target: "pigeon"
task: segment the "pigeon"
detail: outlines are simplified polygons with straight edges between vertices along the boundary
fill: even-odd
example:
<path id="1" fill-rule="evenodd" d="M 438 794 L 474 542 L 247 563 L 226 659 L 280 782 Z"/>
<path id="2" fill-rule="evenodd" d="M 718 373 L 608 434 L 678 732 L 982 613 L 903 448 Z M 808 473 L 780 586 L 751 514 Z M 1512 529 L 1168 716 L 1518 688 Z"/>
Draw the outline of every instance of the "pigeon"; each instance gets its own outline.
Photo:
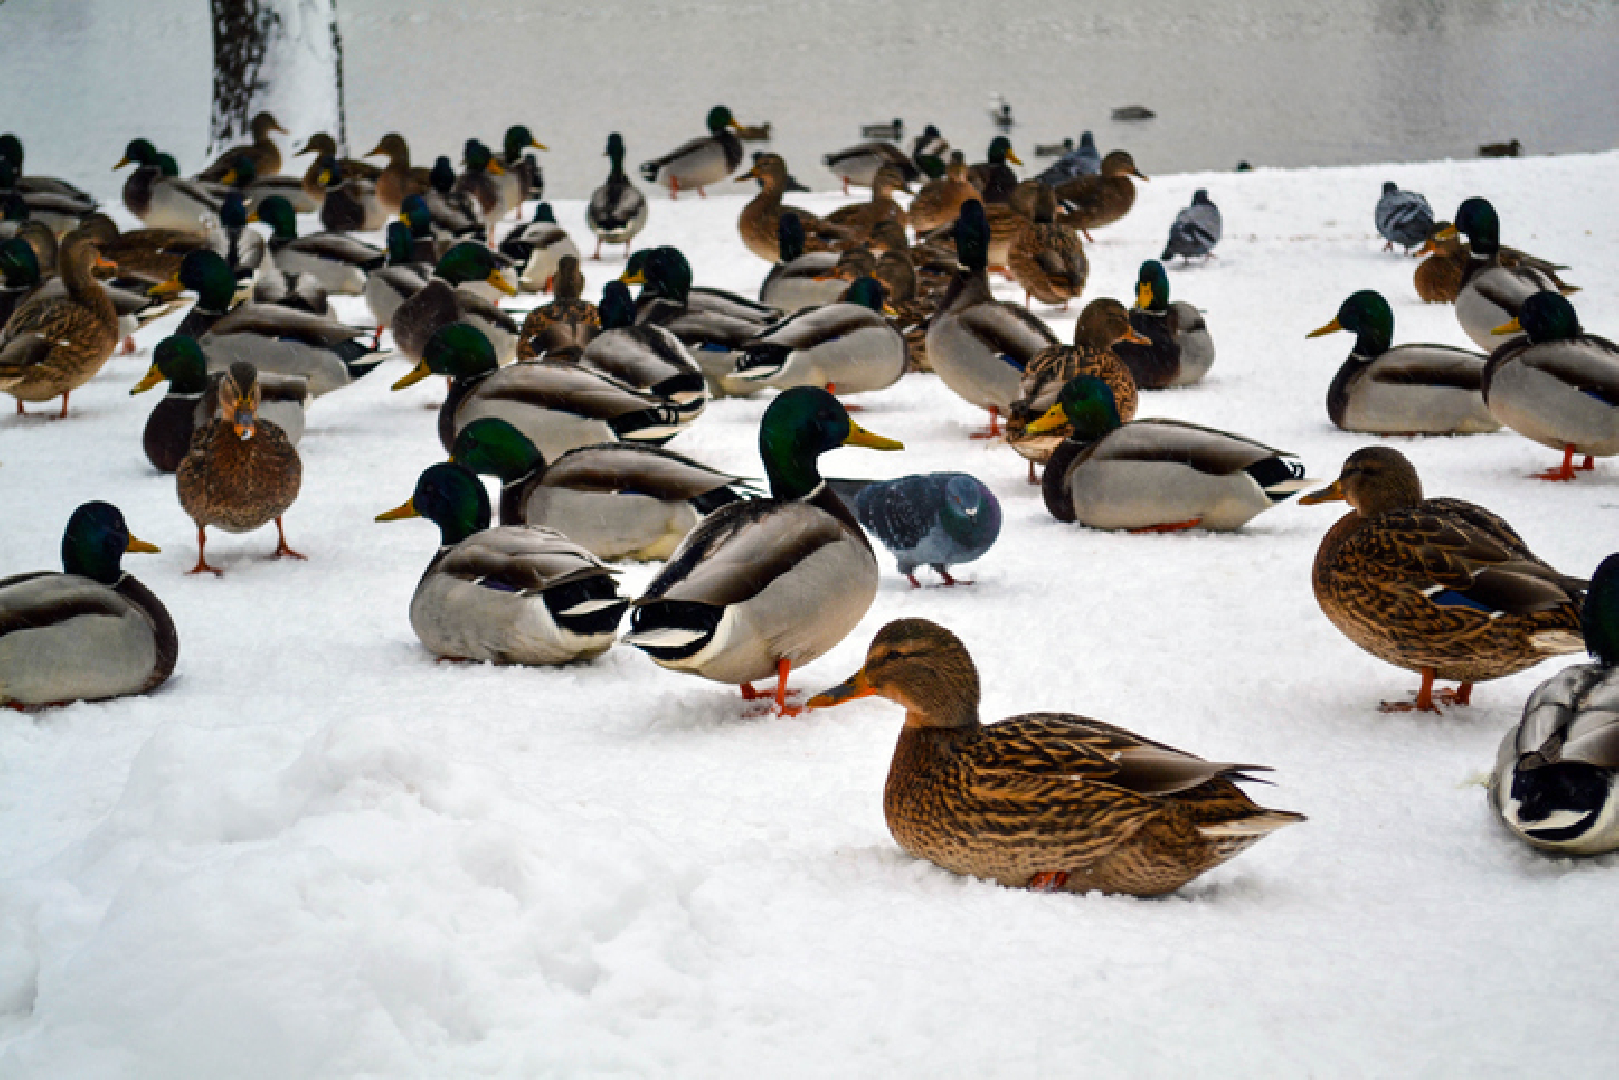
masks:
<path id="1" fill-rule="evenodd" d="M 1160 258 L 1166 261 L 1177 255 L 1189 259 L 1193 256 L 1210 256 L 1222 233 L 1222 218 L 1219 209 L 1209 198 L 1206 189 L 1198 189 L 1194 194 L 1192 203 L 1178 213 L 1170 229 L 1169 240 Z"/>
<path id="2" fill-rule="evenodd" d="M 1084 131 L 1078 146 L 1066 153 L 1037 177 L 1039 181 L 1052 187 L 1080 176 L 1099 175 L 1101 170 L 1101 160 L 1092 131 Z"/>
<path id="3" fill-rule="evenodd" d="M 1385 182 L 1375 209 L 1375 222 L 1378 233 L 1388 241 L 1384 250 L 1391 250 L 1395 243 L 1401 244 L 1407 251 L 1427 240 L 1433 231 L 1434 220 L 1431 208 L 1424 196 L 1418 193 L 1399 189 L 1393 181 Z"/>
<path id="4" fill-rule="evenodd" d="M 895 555 L 899 571 L 910 580 L 912 587 L 921 587 L 913 572 L 918 566 L 931 565 L 947 587 L 959 583 L 948 571 L 949 566 L 976 560 L 992 546 L 1000 533 L 1002 515 L 998 500 L 984 484 L 969 474 L 954 472 L 909 475 L 894 480 L 870 482 L 832 481 L 831 486 L 847 501 L 852 503 L 859 522 Z"/>

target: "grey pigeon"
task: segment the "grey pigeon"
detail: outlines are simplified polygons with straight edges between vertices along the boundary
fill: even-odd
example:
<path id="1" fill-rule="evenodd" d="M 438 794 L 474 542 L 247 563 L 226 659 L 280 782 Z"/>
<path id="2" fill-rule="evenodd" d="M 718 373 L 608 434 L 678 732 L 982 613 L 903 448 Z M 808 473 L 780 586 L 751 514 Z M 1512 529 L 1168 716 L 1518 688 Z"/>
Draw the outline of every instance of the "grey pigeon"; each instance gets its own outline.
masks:
<path id="1" fill-rule="evenodd" d="M 860 485 L 852 500 L 859 522 L 895 555 L 899 571 L 909 579 L 913 587 L 921 587 L 913 574 L 918 566 L 931 565 L 947 586 L 956 584 L 947 567 L 977 559 L 991 547 L 999 535 L 1002 517 L 998 500 L 982 482 L 959 471 L 914 475 Z M 834 482 L 834 489 L 847 500 L 847 484 Z"/>
<path id="2" fill-rule="evenodd" d="M 1167 260 L 1177 255 L 1188 259 L 1194 256 L 1210 256 L 1222 234 L 1222 216 L 1217 206 L 1210 200 L 1206 189 L 1197 189 L 1191 204 L 1179 212 L 1171 227 L 1168 241 L 1160 259 Z"/>
<path id="3" fill-rule="evenodd" d="M 1431 208 L 1424 196 L 1418 193 L 1399 189 L 1393 181 L 1385 182 L 1375 209 L 1375 222 L 1378 233 L 1388 241 L 1384 250 L 1392 250 L 1393 244 L 1399 243 L 1407 250 L 1425 242 L 1432 233 L 1434 220 Z"/>
<path id="4" fill-rule="evenodd" d="M 1054 187 L 1059 184 L 1085 175 L 1099 175 L 1101 170 L 1101 158 L 1091 131 L 1084 131 L 1078 146 L 1066 153 L 1037 177 L 1041 182 Z"/>

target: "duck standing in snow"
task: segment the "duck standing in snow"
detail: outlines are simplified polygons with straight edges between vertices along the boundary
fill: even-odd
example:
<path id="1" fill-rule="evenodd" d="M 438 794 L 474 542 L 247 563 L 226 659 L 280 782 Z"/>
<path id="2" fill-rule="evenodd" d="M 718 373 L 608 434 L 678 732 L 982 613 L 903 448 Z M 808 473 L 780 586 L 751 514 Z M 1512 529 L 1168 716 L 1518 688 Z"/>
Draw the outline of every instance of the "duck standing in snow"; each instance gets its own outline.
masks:
<path id="1" fill-rule="evenodd" d="M 1094 176 L 1080 176 L 1059 184 L 1055 190 L 1063 211 L 1058 221 L 1078 229 L 1087 242 L 1093 241 L 1088 230 L 1115 223 L 1126 215 L 1133 206 L 1136 195 L 1132 177 L 1146 182 L 1149 178 L 1140 173 L 1129 153 L 1121 150 L 1111 152 L 1102 159 L 1100 173 Z"/>
<path id="2" fill-rule="evenodd" d="M 1425 197 L 1419 193 L 1400 189 L 1394 181 L 1387 181 L 1373 211 L 1377 232 L 1387 241 L 1384 251 L 1392 251 L 1394 243 L 1399 243 L 1407 252 L 1424 243 L 1433 232 L 1434 221 L 1431 208 Z"/>
<path id="3" fill-rule="evenodd" d="M 1509 830 L 1532 846 L 1555 854 L 1596 855 L 1619 848 L 1619 623 L 1619 556 L 1609 556 L 1600 564 L 1590 582 L 1581 617 L 1585 646 L 1594 663 L 1571 666 L 1540 685 L 1526 703 L 1521 720 L 1503 738 L 1489 786 L 1490 803 Z"/>
<path id="4" fill-rule="evenodd" d="M 1159 259 L 1166 260 L 1179 256 L 1188 260 L 1195 256 L 1212 257 L 1213 250 L 1221 238 L 1223 227 L 1222 216 L 1218 208 L 1211 200 L 1206 189 L 1197 189 L 1189 205 L 1179 211 L 1170 229 L 1168 241 Z"/>
<path id="5" fill-rule="evenodd" d="M 289 134 L 268 111 L 261 111 L 252 118 L 249 127 L 252 143 L 231 147 L 222 152 L 213 163 L 197 175 L 196 179 L 203 181 L 220 182 L 237 166 L 240 159 L 245 158 L 249 160 L 256 174 L 260 176 L 274 176 L 281 172 L 282 157 L 278 146 L 270 136 L 274 133 Z"/>
<path id="6" fill-rule="evenodd" d="M 858 519 L 896 558 L 899 571 L 915 589 L 921 587 L 914 574 L 918 566 L 931 566 L 946 587 L 969 583 L 953 578 L 948 567 L 977 560 L 996 542 L 1003 519 L 999 502 L 987 486 L 970 474 L 953 472 L 910 475 L 889 481 L 860 482 L 852 501 Z M 834 482 L 841 494 L 845 484 Z"/>
<path id="7" fill-rule="evenodd" d="M 803 309 L 772 325 L 741 346 L 734 377 L 779 389 L 797 386 L 818 386 L 834 393 L 854 393 L 884 389 L 896 383 L 905 371 L 907 352 L 904 336 L 885 317 L 883 286 L 872 277 L 863 277 L 849 287 L 843 300 L 823 306 Z"/>
<path id="8" fill-rule="evenodd" d="M 62 243 L 58 264 L 65 291 L 58 295 L 41 288 L 20 304 L 0 330 L 0 390 L 15 397 L 17 414 L 24 413 L 24 402 L 42 402 L 61 396 L 60 417 L 66 417 L 70 392 L 88 382 L 103 368 L 120 339 L 119 316 L 106 289 L 94 278 L 93 268 L 114 266 L 100 257 L 95 243 L 87 237 L 73 236 Z"/>
<path id="9" fill-rule="evenodd" d="M 680 190 L 696 189 L 700 197 L 705 197 L 704 187 L 724 180 L 735 173 L 742 163 L 744 151 L 741 142 L 733 130 L 739 126 L 729 109 L 721 105 L 711 109 L 707 117 L 709 135 L 688 141 L 669 153 L 640 165 L 642 175 L 648 183 L 663 183 L 668 186 L 671 199 L 677 198 Z"/>
<path id="10" fill-rule="evenodd" d="M 1071 227 L 1056 222 L 1057 202 L 1052 189 L 1038 183 L 1032 190 L 1030 222 L 1019 229 L 1008 250 L 1007 265 L 1014 280 L 1025 290 L 1025 306 L 1036 298 L 1049 305 L 1061 305 L 1065 311 L 1068 303 L 1082 293 L 1088 276 L 1089 264 L 1079 237 Z"/>
<path id="11" fill-rule="evenodd" d="M 1190 303 L 1171 299 L 1169 281 L 1163 265 L 1156 260 L 1146 260 L 1140 265 L 1136 287 L 1136 303 L 1130 313 L 1131 328 L 1150 342 L 1144 345 L 1128 340 L 1118 341 L 1113 350 L 1129 369 L 1139 389 L 1152 390 L 1196 384 L 1206 376 L 1215 360 L 1215 347 L 1202 312 Z"/>
<path id="12" fill-rule="evenodd" d="M 549 285 L 553 292 L 552 302 L 531 310 L 525 318 L 517 347 L 517 359 L 526 360 L 549 354 L 559 354 L 570 351 L 576 354 L 584 349 L 600 332 L 600 316 L 596 306 L 582 298 L 585 281 L 577 257 L 567 255 L 561 261 Z"/>
<path id="13" fill-rule="evenodd" d="M 1019 715 L 988 726 L 979 723 L 979 675 L 964 645 L 949 630 L 923 619 L 902 619 L 886 624 L 873 639 L 862 668 L 847 681 L 810 699 L 809 708 L 826 708 L 868 695 L 884 696 L 907 710 L 886 782 L 883 803 L 888 828 L 904 851 L 955 873 L 979 877 L 1009 888 L 1154 896 L 1170 893 L 1282 827 L 1304 820 L 1301 814 L 1261 808 L 1235 785 L 1264 766 L 1211 762 L 1081 715 L 1048 712 Z"/>
<path id="14" fill-rule="evenodd" d="M 649 215 L 649 207 L 645 198 L 623 171 L 625 148 L 621 134 L 614 132 L 609 136 L 605 153 L 610 159 L 610 171 L 607 180 L 593 192 L 586 209 L 587 223 L 599 241 L 592 259 L 599 259 L 602 242 L 623 243 L 627 257 L 634 238 L 645 226 Z"/>

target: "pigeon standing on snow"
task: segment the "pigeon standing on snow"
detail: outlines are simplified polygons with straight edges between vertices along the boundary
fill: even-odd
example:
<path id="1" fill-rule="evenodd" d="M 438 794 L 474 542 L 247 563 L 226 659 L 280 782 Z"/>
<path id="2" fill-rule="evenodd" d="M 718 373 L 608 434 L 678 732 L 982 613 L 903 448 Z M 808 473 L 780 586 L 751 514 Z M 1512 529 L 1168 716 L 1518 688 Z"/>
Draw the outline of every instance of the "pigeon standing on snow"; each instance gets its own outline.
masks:
<path id="1" fill-rule="evenodd" d="M 1101 174 L 1101 159 L 1091 131 L 1084 131 L 1078 146 L 1066 153 L 1036 178 L 1041 182 L 1054 187 L 1058 184 L 1083 176 Z"/>
<path id="2" fill-rule="evenodd" d="M 1197 189 L 1191 204 L 1179 212 L 1171 227 L 1168 241 L 1160 259 L 1167 260 L 1177 255 L 1189 259 L 1193 256 L 1210 256 L 1222 234 L 1222 216 L 1217 206 L 1210 200 L 1206 189 Z"/>
<path id="3" fill-rule="evenodd" d="M 860 524 L 879 539 L 897 559 L 899 571 L 916 587 L 921 587 L 913 574 L 918 566 L 931 565 L 947 586 L 956 584 L 947 567 L 975 560 L 987 551 L 998 537 L 1002 519 L 999 502 L 987 486 L 969 474 L 955 472 L 910 475 L 895 480 L 874 482 L 831 481 L 833 488 L 854 507 Z"/>
<path id="4" fill-rule="evenodd" d="M 1399 189 L 1393 181 L 1385 182 L 1375 209 L 1375 222 L 1378 233 L 1387 240 L 1384 251 L 1392 250 L 1394 243 L 1400 243 L 1407 251 L 1427 240 L 1433 231 L 1434 221 L 1431 208 L 1424 196 L 1418 193 Z"/>

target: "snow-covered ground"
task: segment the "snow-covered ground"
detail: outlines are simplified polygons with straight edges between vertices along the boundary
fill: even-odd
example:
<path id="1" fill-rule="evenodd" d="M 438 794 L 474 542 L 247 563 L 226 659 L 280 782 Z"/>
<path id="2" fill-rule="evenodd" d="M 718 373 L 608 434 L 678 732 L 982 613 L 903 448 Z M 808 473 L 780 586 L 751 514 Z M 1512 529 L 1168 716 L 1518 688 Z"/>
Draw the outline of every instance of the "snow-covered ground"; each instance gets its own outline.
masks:
<path id="1" fill-rule="evenodd" d="M 1417 678 L 1360 653 L 1318 613 L 1308 582 L 1315 545 L 1342 509 L 1283 504 L 1235 535 L 1113 536 L 1051 521 L 1012 451 L 964 438 L 981 417 L 928 375 L 869 398 L 862 424 L 907 443 L 902 455 L 839 450 L 823 466 L 834 476 L 966 469 L 992 484 L 1007 511 L 1001 543 L 967 572 L 972 588 L 911 590 L 886 559 L 878 600 L 854 636 L 794 679 L 813 690 L 848 676 L 883 622 L 912 614 L 945 623 L 965 640 L 982 670 L 986 720 L 1036 708 L 1085 712 L 1210 757 L 1274 765 L 1260 801 L 1310 816 L 1166 900 L 1028 894 L 954 876 L 901 854 L 884 827 L 879 797 L 901 715 L 881 699 L 793 718 L 747 716 L 734 689 L 667 672 L 625 646 L 586 666 L 552 670 L 436 664 L 412 636 L 406 604 L 437 539 L 430 523 L 373 524 L 435 459 L 438 380 L 393 395 L 401 361 L 312 406 L 303 447 L 305 486 L 286 528 L 308 563 L 267 561 L 274 534 L 209 537 L 223 579 L 187 576 L 195 538 L 169 478 L 152 473 L 138 441 L 154 396 L 127 396 L 169 322 L 142 332 L 143 356 L 114 359 L 61 419 L 0 413 L 0 574 L 55 567 L 65 517 L 85 499 L 110 499 L 162 554 L 125 560 L 171 609 L 183 641 L 176 677 L 154 696 L 0 717 L 0 1077 L 1163 1075 L 1610 1075 L 1619 1049 L 1615 858 L 1568 861 L 1534 855 L 1498 829 L 1476 780 L 1545 667 L 1478 688 L 1473 707 L 1436 716 L 1380 715 L 1376 702 L 1413 691 Z M 1450 309 L 1415 300 L 1411 260 L 1381 253 L 1370 218 L 1383 179 L 1426 192 L 1440 215 L 1474 193 L 1496 202 L 1506 242 L 1573 265 L 1581 319 L 1595 333 L 1619 332 L 1619 243 L 1612 226 L 1613 155 L 1153 178 L 1130 216 L 1091 245 L 1091 296 L 1131 297 L 1136 265 L 1157 253 L 1173 213 L 1202 185 L 1224 209 L 1227 236 L 1213 262 L 1171 271 L 1174 292 L 1206 309 L 1219 357 L 1205 386 L 1144 396 L 1142 411 L 1228 428 L 1297 452 L 1324 482 L 1365 439 L 1330 427 L 1323 398 L 1350 336 L 1305 341 L 1354 289 L 1379 288 L 1396 310 L 1396 340 L 1467 344 Z M 1554 455 L 1509 433 L 1393 442 L 1416 461 L 1429 493 L 1462 496 L 1500 511 L 1559 569 L 1586 575 L 1616 543 L 1616 463 L 1566 486 L 1528 479 Z M 753 291 L 766 267 L 742 248 L 733 225 L 745 195 L 656 202 L 642 244 L 679 244 L 702 283 Z M 721 401 L 672 448 L 754 474 L 761 399 Z M 557 216 L 585 244 L 582 204 L 562 202 Z M 592 296 L 622 263 L 587 264 Z M 654 568 L 625 566 L 622 586 L 633 595 Z M 1066 341 L 1076 313 L 1041 312 Z"/>

